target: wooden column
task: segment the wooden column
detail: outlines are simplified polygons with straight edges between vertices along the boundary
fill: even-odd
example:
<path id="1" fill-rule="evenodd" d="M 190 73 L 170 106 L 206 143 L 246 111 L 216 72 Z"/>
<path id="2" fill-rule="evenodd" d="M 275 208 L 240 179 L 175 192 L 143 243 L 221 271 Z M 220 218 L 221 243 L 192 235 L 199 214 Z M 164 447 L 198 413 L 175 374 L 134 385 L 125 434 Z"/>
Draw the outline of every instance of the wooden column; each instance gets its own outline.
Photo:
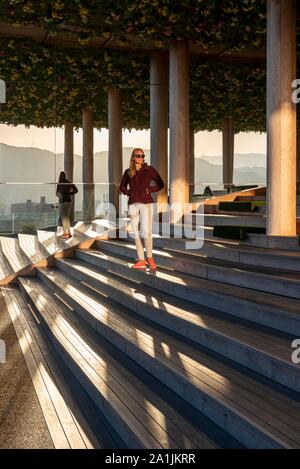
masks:
<path id="1" fill-rule="evenodd" d="M 297 132 L 297 155 L 296 159 L 297 175 L 296 179 L 297 183 L 297 194 L 300 195 L 300 129 L 298 129 Z"/>
<path id="2" fill-rule="evenodd" d="M 296 232 L 296 107 L 291 98 L 292 92 L 292 83 L 296 76 L 296 0 L 268 0 L 267 7 L 267 234 L 271 236 L 294 236 Z"/>
<path id="3" fill-rule="evenodd" d="M 189 202 L 189 118 L 189 47 L 187 41 L 177 42 L 171 40 L 170 49 L 169 88 L 169 111 L 170 133 L 170 203 L 177 205 L 178 209 L 176 213 L 172 212 L 171 219 L 172 224 L 178 222 L 184 213 L 184 204 Z"/>
<path id="4" fill-rule="evenodd" d="M 189 197 L 191 201 L 191 197 L 195 194 L 195 135 L 194 128 L 193 124 L 190 124 L 189 127 Z"/>
<path id="5" fill-rule="evenodd" d="M 117 218 L 119 214 L 119 187 L 122 176 L 122 128 L 121 93 L 118 88 L 113 87 L 108 90 L 108 113 L 109 135 L 108 165 L 109 181 L 109 202 L 115 206 Z"/>
<path id="6" fill-rule="evenodd" d="M 83 156 L 82 177 L 84 185 L 83 188 L 83 218 L 85 222 L 89 223 L 94 219 L 95 209 L 94 186 L 94 169 L 93 146 L 93 118 L 92 111 L 86 108 L 83 111 L 82 119 L 83 118 L 82 124 L 83 130 Z"/>
<path id="7" fill-rule="evenodd" d="M 222 128 L 223 150 L 223 182 L 224 188 L 230 191 L 232 187 L 233 181 L 234 153 L 234 123 L 232 117 L 226 117 L 223 119 Z"/>
<path id="8" fill-rule="evenodd" d="M 74 144 L 73 127 L 73 123 L 66 121 L 64 127 L 64 170 L 66 174 L 68 179 L 73 183 L 74 173 Z M 74 204 L 75 200 L 73 196 L 72 202 L 70 213 L 70 220 L 72 226 L 74 222 Z"/>
<path id="9" fill-rule="evenodd" d="M 156 199 L 158 206 L 158 211 L 162 211 L 164 205 L 168 204 L 168 54 L 164 52 L 156 51 L 151 54 L 150 61 L 150 118 L 151 140 L 151 163 L 159 172 L 165 184 L 164 189 L 159 192 Z"/>
<path id="10" fill-rule="evenodd" d="M 64 129 L 64 171 L 66 172 L 68 179 L 72 181 L 73 182 L 74 160 L 74 149 L 73 128 L 73 124 L 69 122 L 65 122 Z"/>

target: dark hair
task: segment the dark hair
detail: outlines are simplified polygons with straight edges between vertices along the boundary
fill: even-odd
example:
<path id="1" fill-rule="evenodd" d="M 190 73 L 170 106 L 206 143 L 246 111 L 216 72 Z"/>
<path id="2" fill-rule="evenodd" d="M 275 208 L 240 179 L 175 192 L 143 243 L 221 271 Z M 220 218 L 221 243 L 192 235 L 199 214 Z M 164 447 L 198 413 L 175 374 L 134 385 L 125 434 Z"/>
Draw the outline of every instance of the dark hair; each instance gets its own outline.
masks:
<path id="1" fill-rule="evenodd" d="M 59 177 L 59 181 L 57 182 L 61 183 L 65 183 L 69 182 L 66 175 L 65 171 L 61 171 Z"/>

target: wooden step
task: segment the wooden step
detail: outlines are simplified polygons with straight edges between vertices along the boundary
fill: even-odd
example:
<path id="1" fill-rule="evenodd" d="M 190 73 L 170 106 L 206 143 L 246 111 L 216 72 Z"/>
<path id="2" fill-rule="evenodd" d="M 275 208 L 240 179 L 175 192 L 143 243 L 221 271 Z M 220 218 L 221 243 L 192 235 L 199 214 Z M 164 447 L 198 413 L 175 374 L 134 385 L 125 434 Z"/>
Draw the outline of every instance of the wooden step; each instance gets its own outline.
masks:
<path id="1" fill-rule="evenodd" d="M 48 255 L 53 255 L 58 249 L 58 240 L 55 232 L 53 231 L 39 230 L 37 232 L 37 237 L 39 242 L 46 251 L 47 251 Z"/>
<path id="2" fill-rule="evenodd" d="M 247 287 L 246 288 L 278 294 L 292 298 L 300 299 L 300 273 L 296 272 L 276 270 L 239 264 L 231 261 L 208 259 L 199 257 L 198 259 L 183 252 L 178 252 L 162 250 L 154 250 L 154 254 L 157 265 L 161 267 L 179 272 L 188 273 L 192 272 L 194 276 L 207 279 L 218 282 Z M 99 250 L 105 250 L 113 254 L 119 255 L 132 260 L 132 263 L 136 257 L 136 248 L 130 243 L 114 241 L 115 242 L 99 241 L 97 244 Z"/>
<path id="3" fill-rule="evenodd" d="M 60 295 L 79 312 L 76 308 L 81 305 L 80 293 L 83 289 L 82 296 L 86 298 L 93 297 L 96 289 L 98 294 L 111 298 L 140 316 L 150 320 L 182 336 L 214 351 L 269 378 L 293 389 L 300 390 L 300 379 L 298 367 L 291 363 L 291 344 L 294 337 L 288 336 L 284 337 L 276 335 L 273 330 L 263 331 L 253 325 L 234 320 L 213 310 L 197 307 L 188 301 L 181 301 L 181 308 L 176 300 L 169 295 L 145 286 L 139 287 L 133 282 L 110 275 L 105 271 L 85 267 L 83 263 L 74 261 L 62 260 L 57 263 L 64 273 L 59 272 L 48 269 L 39 269 L 38 274 L 45 285 Z M 79 282 L 84 282 L 86 286 L 91 287 L 88 292 Z M 75 293 L 76 299 L 72 302 L 69 298 L 74 298 Z M 86 314 L 83 310 L 82 315 Z"/>
<path id="4" fill-rule="evenodd" d="M 299 301 L 289 298 L 253 290 L 249 293 L 249 289 L 198 278 L 160 268 L 155 273 L 145 272 L 129 269 L 132 263 L 118 256 L 113 256 L 108 253 L 102 253 L 97 250 L 90 250 L 86 252 L 76 251 L 77 258 L 92 265 L 101 267 L 121 277 L 130 278 L 137 282 L 142 282 L 149 286 L 168 293 L 174 296 L 205 306 L 263 325 L 298 336 L 300 331 Z"/>
<path id="5" fill-rule="evenodd" d="M 94 402 L 100 409 L 125 443 L 128 448 L 151 448 L 155 449 L 188 448 L 211 448 L 217 445 L 183 418 L 179 414 L 126 369 L 105 350 L 98 336 L 92 334 L 83 323 L 64 303 L 53 297 L 38 279 L 19 278 L 23 292 L 43 324 L 51 340 L 65 362 L 85 388 Z"/>
<path id="6" fill-rule="evenodd" d="M 30 259 L 21 251 L 18 240 L 19 239 L 6 237 L 1 236 L 0 239 L 2 251 L 7 261 L 15 273 L 25 268 L 31 264 Z"/>
<path id="7" fill-rule="evenodd" d="M 19 341 L 30 374 L 52 439 L 56 449 L 82 449 L 101 448 L 101 444 L 93 432 L 79 404 L 74 397 L 70 388 L 46 339 L 42 334 L 37 322 L 29 308 L 23 299 L 18 288 L 9 286 L 1 289 L 5 301 Z M 80 391 L 77 385 L 76 392 Z"/>
<path id="8" fill-rule="evenodd" d="M 208 214 L 204 214 L 204 222 L 205 226 L 220 226 L 222 225 L 241 226 L 266 227 L 266 218 L 260 215 L 249 214 L 247 215 L 242 214 L 242 215 L 209 214 Z M 202 215 L 194 214 L 194 218 L 196 222 L 199 218 L 202 222 Z"/>
<path id="9" fill-rule="evenodd" d="M 274 249 L 262 248 L 254 246 L 245 246 L 238 242 L 232 243 L 214 240 L 205 240 L 202 247 L 198 249 L 186 249 L 186 239 L 153 237 L 153 247 L 176 253 L 180 252 L 200 261 L 201 258 L 216 259 L 252 266 L 264 267 L 289 271 L 300 272 L 300 252 L 286 251 L 278 249 Z M 134 240 L 128 237 L 124 242 L 133 244 Z"/>
<path id="10" fill-rule="evenodd" d="M 235 201 L 266 201 L 266 196 L 250 196 L 245 195 L 243 196 L 241 195 L 236 197 Z"/>
<path id="11" fill-rule="evenodd" d="M 32 264 L 34 264 L 47 257 L 48 257 L 48 253 L 46 249 L 39 243 L 37 236 L 33 235 L 25 234 L 18 234 L 18 240 L 21 251 L 29 258 Z"/>
<path id="12" fill-rule="evenodd" d="M 127 355 L 182 397 L 198 410 L 202 412 L 243 444 L 251 448 L 300 448 L 300 404 L 278 393 L 273 402 L 268 387 L 253 381 L 251 392 L 244 383 L 244 375 L 196 350 L 172 337 L 127 315 L 124 310 L 113 311 L 97 307 L 89 298 L 89 307 L 85 308 L 85 319 L 102 335 Z M 58 304 L 37 281 L 21 280 L 21 284 L 32 304 L 47 323 L 53 335 L 60 335 L 60 343 L 68 338 L 67 348 L 82 373 L 89 368 L 97 369 L 97 383 L 114 370 L 112 364 L 105 362 L 102 366 L 100 375 L 99 362 L 99 355 L 94 348 L 90 349 L 84 336 L 75 336 L 72 324 L 61 315 L 62 302 Z M 132 388 L 135 396 L 134 415 L 135 419 L 139 416 L 140 420 L 139 424 L 147 422 L 146 427 L 137 431 L 143 431 L 145 446 L 145 440 L 153 447 L 176 447 L 176 435 L 182 435 L 183 429 L 177 425 L 177 434 L 174 427 L 166 437 L 166 430 L 149 422 L 149 414 L 145 415 L 137 405 L 141 398 L 144 406 L 146 399 L 144 395 L 137 397 L 139 387 L 129 379 L 122 391 L 128 408 L 131 404 L 130 393 Z M 113 393 L 118 387 L 111 377 L 110 390 L 110 403 L 117 401 Z M 265 396 L 253 395 L 254 386 Z M 86 362 L 82 363 L 79 353 L 84 353 Z M 156 416 L 157 412 L 151 410 L 151 417 Z M 165 428 L 170 428 L 165 417 Z M 122 418 L 126 411 L 122 405 Z M 103 387 L 100 392 L 105 393 L 107 388 Z"/>
<path id="13" fill-rule="evenodd" d="M 13 268 L 8 262 L 2 251 L 1 242 L 0 243 L 0 280 L 2 280 L 14 273 L 14 269 Z"/>

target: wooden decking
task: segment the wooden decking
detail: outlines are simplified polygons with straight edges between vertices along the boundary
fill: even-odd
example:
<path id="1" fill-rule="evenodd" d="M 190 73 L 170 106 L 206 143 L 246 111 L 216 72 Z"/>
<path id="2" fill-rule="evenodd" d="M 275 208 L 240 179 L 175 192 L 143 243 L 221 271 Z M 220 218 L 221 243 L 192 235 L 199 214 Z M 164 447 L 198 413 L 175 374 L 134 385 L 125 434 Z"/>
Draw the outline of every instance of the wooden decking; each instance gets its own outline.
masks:
<path id="1" fill-rule="evenodd" d="M 104 337 L 109 337 L 111 341 L 123 351 L 142 364 L 149 366 L 154 374 L 161 380 L 185 396 L 199 410 L 204 410 L 205 406 L 209 407 L 209 400 L 214 399 L 226 407 L 227 425 L 230 425 L 231 412 L 244 415 L 255 426 L 256 430 L 262 429 L 265 434 L 269 432 L 278 439 L 283 447 L 298 447 L 300 443 L 300 404 L 294 403 L 292 399 L 284 397 L 227 366 L 216 361 L 160 331 L 127 314 L 122 308 L 114 307 L 109 303 L 99 299 L 97 292 L 93 295 L 78 283 L 70 281 L 66 276 L 63 282 L 62 276 L 54 274 L 53 285 L 60 288 L 60 294 L 73 308 L 78 305 L 77 311 Z M 278 338 L 278 344 L 266 343 L 266 347 L 270 346 L 270 353 L 285 355 L 291 344 L 282 344 Z M 262 336 L 257 338 L 254 346 L 261 347 Z M 220 419 L 223 414 L 220 409 Z M 33 282 L 29 280 L 29 286 Z"/>
<path id="2" fill-rule="evenodd" d="M 55 338 L 55 345 L 72 359 L 72 364 L 84 383 L 87 379 L 92 385 L 91 395 L 106 413 L 112 424 L 118 425 L 119 431 L 127 445 L 131 447 L 166 448 L 179 448 L 183 446 L 187 448 L 203 447 L 207 448 L 216 447 L 213 443 L 182 418 L 177 412 L 155 395 L 134 376 L 121 367 L 119 363 L 106 353 L 93 336 L 86 334 L 84 324 L 65 307 L 60 304 L 34 279 L 29 280 L 21 279 L 21 283 L 38 310 L 41 318 L 47 324 Z"/>
<path id="3" fill-rule="evenodd" d="M 94 240 L 94 227 L 80 226 L 77 244 L 67 246 L 65 252 L 52 254 L 52 263 L 36 264 L 30 275 L 19 275 L 15 283 L 4 288 L 3 293 L 44 412 L 55 446 L 66 448 L 118 447 L 159 449 L 184 448 L 300 448 L 300 368 L 292 361 L 292 342 L 300 333 L 299 298 L 300 277 L 299 254 L 256 248 L 248 249 L 237 244 L 206 242 L 202 252 L 184 251 L 182 240 L 168 239 L 165 244 L 157 237 L 154 254 L 158 267 L 156 272 L 131 270 L 136 251 L 131 240 Z M 19 246 L 23 251 L 29 242 L 27 257 L 35 260 L 34 239 L 25 238 Z M 45 236 L 43 249 L 49 254 L 51 240 Z M 77 394 L 77 386 L 81 391 L 80 399 Z"/>
<path id="4" fill-rule="evenodd" d="M 29 314 L 28 308 L 21 296 L 18 290 L 11 287 L 4 287 L 2 292 L 21 347 L 43 412 L 54 444 L 55 448 L 64 449 L 76 448 L 80 449 L 99 447 L 99 444 L 90 429 L 84 431 L 83 427 L 88 428 L 87 422 L 82 422 L 83 418 L 81 415 L 81 421 L 76 419 L 74 414 L 68 406 L 68 403 L 71 399 L 67 384 L 57 363 L 49 352 L 45 339 L 42 336 L 35 318 L 32 314 Z"/>
<path id="5" fill-rule="evenodd" d="M 90 248 L 96 240 L 102 237 L 107 238 L 105 231 L 101 235 L 93 230 L 91 225 L 78 222 L 74 229 L 72 238 L 65 240 L 61 239 L 54 231 L 38 230 L 37 235 L 19 234 L 17 238 L 0 236 L 0 285 L 6 285 L 14 281 L 20 275 L 31 275 L 37 266 L 45 266 L 52 263 L 55 257 L 65 257 L 72 256 L 75 248 L 84 249 Z"/>

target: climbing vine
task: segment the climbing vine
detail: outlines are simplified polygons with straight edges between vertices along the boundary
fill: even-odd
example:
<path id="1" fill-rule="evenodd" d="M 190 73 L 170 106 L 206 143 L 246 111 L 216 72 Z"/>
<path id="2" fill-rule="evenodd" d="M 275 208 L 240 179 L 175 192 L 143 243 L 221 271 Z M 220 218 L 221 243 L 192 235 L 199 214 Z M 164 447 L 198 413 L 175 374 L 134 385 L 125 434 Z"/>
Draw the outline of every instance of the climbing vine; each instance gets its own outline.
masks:
<path id="1" fill-rule="evenodd" d="M 82 108 L 86 106 L 92 109 L 94 114 L 94 126 L 107 127 L 107 91 L 110 86 L 117 86 L 122 89 L 123 101 L 123 126 L 129 128 L 149 128 L 150 91 L 149 80 L 149 52 L 143 49 L 127 50 L 90 47 L 89 40 L 96 36 L 115 40 L 120 44 L 129 43 L 133 37 L 145 43 L 150 42 L 156 47 L 167 48 L 170 40 L 188 39 L 205 50 L 216 48 L 225 51 L 246 49 L 256 51 L 264 50 L 266 33 L 266 3 L 261 0 L 181 0 L 177 2 L 170 0 L 124 0 L 120 1 L 104 0 L 93 2 L 85 0 L 64 1 L 4 0 L 0 6 L 0 20 L 17 28 L 23 25 L 34 25 L 46 31 L 48 39 L 60 33 L 78 35 L 78 47 L 65 48 L 31 40 L 0 38 L 0 77 L 7 83 L 7 103 L 1 106 L 0 121 L 14 125 L 61 126 L 70 117 L 76 127 L 81 127 Z M 207 53 L 207 58 L 191 56 L 190 69 L 190 121 L 197 131 L 219 129 L 224 115 L 234 115 L 236 131 L 265 130 L 266 74 L 265 65 L 222 62 Z"/>

